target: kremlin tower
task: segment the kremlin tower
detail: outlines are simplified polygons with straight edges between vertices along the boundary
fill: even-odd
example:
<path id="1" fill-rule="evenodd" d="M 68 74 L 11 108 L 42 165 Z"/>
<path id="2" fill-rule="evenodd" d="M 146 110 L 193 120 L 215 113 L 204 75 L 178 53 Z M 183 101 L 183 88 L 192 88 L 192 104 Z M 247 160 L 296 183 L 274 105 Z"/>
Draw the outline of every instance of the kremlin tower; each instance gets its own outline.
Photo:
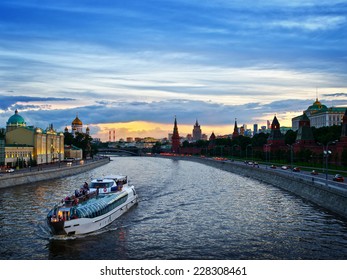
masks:
<path id="1" fill-rule="evenodd" d="M 175 117 L 173 133 L 172 138 L 172 152 L 175 153 L 179 153 L 180 141 L 177 125 L 177 122 L 176 117 Z"/>
<path id="2" fill-rule="evenodd" d="M 232 135 L 232 139 L 234 139 L 239 136 L 239 131 L 238 130 L 236 117 L 235 119 L 234 130 Z"/>

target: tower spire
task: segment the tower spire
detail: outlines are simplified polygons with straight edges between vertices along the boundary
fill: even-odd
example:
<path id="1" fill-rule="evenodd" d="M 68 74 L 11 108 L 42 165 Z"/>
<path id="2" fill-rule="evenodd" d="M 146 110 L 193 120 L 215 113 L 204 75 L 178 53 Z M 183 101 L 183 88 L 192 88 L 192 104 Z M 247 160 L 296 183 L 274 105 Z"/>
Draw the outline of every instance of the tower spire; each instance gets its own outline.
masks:
<path id="1" fill-rule="evenodd" d="M 172 152 L 174 153 L 178 153 L 179 151 L 180 142 L 179 137 L 178 129 L 177 124 L 177 119 L 175 114 L 174 126 L 172 138 Z"/>
<path id="2" fill-rule="evenodd" d="M 235 118 L 234 130 L 232 136 L 233 139 L 239 136 L 239 134 L 237 124 L 237 118 Z"/>

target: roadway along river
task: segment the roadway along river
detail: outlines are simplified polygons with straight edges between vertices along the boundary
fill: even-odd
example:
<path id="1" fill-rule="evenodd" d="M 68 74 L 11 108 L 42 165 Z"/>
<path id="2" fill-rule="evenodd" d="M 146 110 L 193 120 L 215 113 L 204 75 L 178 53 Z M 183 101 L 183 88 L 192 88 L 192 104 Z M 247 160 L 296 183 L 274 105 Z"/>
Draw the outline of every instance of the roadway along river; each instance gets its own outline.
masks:
<path id="1" fill-rule="evenodd" d="M 1 206 L 0 211 L 0 259 L 73 259 L 77 260 L 94 259 L 261 259 L 347 259 L 347 221 L 282 190 L 266 184 L 193 162 L 159 158 L 133 157 L 118 157 L 106 165 L 82 174 L 49 182 L 42 182 L 26 186 L 0 189 Z M 129 176 L 131 184 L 135 185 L 140 198 L 139 204 L 108 227 L 99 232 L 80 237 L 55 238 L 51 236 L 45 223 L 46 214 L 53 205 L 93 176 L 97 177 L 103 174 L 124 174 Z"/>

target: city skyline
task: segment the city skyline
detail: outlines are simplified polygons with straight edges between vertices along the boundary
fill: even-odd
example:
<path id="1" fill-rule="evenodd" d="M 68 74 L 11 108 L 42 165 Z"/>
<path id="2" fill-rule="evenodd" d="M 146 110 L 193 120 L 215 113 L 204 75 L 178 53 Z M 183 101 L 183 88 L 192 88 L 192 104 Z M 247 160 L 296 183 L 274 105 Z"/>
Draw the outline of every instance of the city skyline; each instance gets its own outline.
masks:
<path id="1" fill-rule="evenodd" d="M 250 129 L 256 122 L 260 127 L 277 115 L 282 126 L 290 126 L 291 118 L 300 114 L 318 98 L 326 106 L 347 106 L 347 52 L 345 48 L 347 27 L 347 1 L 331 0 L 315 1 L 311 0 L 295 1 L 208 1 L 135 1 L 120 3 L 81 1 L 49 1 L 16 0 L 0 2 L 0 74 L 0 127 L 4 127 L 16 108 L 29 124 L 45 128 L 52 122 L 58 130 L 64 130 L 78 114 L 85 125 L 90 127 L 92 136 L 107 140 L 109 130 L 117 129 L 119 138 L 139 136 L 167 137 L 172 131 L 174 117 L 176 114 L 180 134 L 190 133 L 197 118 L 204 133 L 232 134 L 234 119 L 238 119 L 239 126 L 246 123 Z"/>

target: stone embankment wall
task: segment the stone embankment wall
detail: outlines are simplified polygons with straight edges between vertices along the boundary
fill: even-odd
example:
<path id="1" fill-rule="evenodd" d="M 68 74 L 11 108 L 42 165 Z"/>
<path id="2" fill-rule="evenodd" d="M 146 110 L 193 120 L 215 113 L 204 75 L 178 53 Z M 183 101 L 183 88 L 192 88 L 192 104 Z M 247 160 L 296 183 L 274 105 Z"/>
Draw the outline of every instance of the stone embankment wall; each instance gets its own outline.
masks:
<path id="1" fill-rule="evenodd" d="M 51 169 L 51 168 L 46 170 L 34 171 L 34 167 L 31 172 L 19 173 L 15 173 L 7 174 L 1 177 L 0 178 L 0 188 L 10 187 L 13 186 L 25 184 L 29 184 L 35 182 L 60 178 L 74 175 L 83 172 L 90 170 L 103 165 L 109 162 L 109 158 L 105 158 L 85 163 L 81 165 L 76 165 L 60 167 L 55 168 Z"/>
<path id="2" fill-rule="evenodd" d="M 189 160 L 197 162 L 221 169 L 226 171 L 231 172 L 267 183 L 286 190 L 293 193 L 326 209 L 347 218 L 347 188 L 343 189 L 316 182 L 309 181 L 298 177 L 293 176 L 290 172 L 286 173 L 278 172 L 268 169 L 258 168 L 246 165 L 242 165 L 231 162 L 218 161 L 204 158 L 190 157 L 181 157 L 181 159 Z"/>

